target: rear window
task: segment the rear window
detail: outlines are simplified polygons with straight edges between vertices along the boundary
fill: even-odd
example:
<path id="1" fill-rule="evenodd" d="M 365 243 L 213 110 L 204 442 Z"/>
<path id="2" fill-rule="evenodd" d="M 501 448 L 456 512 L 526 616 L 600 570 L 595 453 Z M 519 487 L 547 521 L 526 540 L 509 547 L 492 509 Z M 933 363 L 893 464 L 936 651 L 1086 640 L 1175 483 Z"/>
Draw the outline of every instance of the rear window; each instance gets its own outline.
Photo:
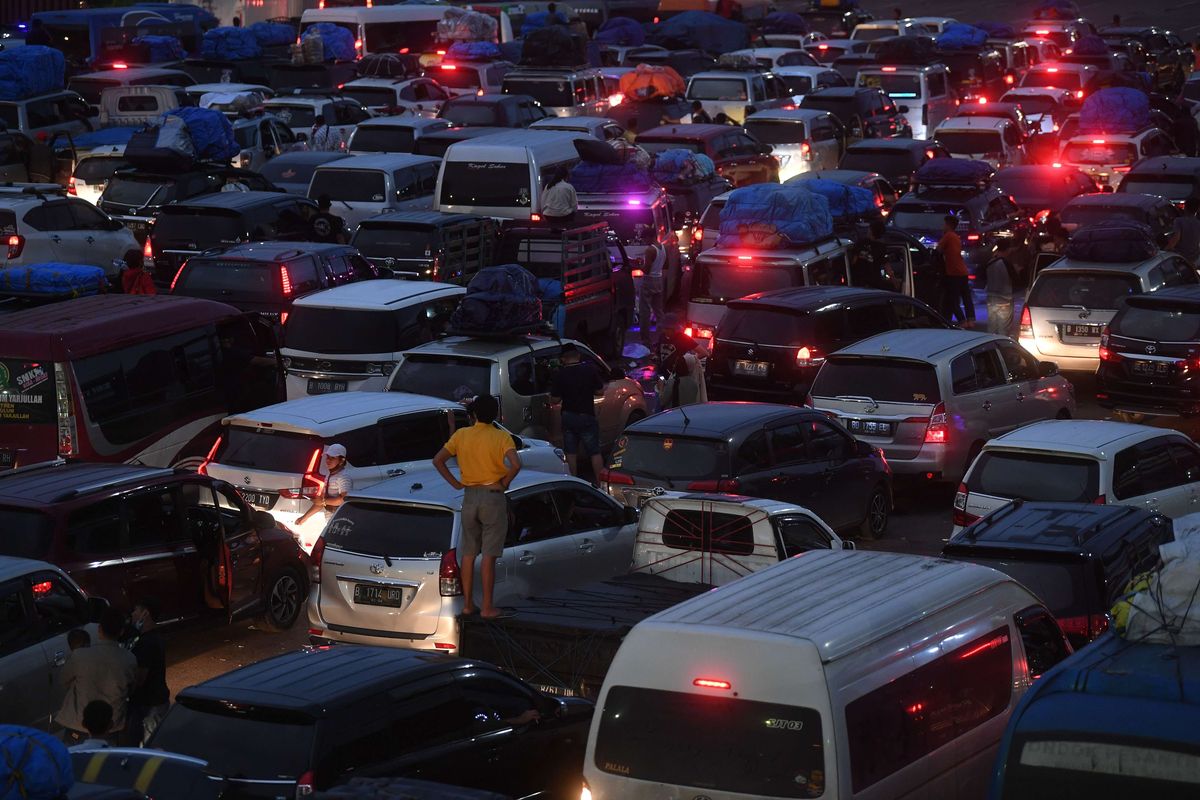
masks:
<path id="1" fill-rule="evenodd" d="M 917 168 L 911 153 L 894 149 L 873 148 L 869 149 L 857 147 L 846 152 L 839 166 L 840 169 L 874 172 L 887 176 L 907 176 Z"/>
<path id="2" fill-rule="evenodd" d="M 154 237 L 156 245 L 173 241 L 196 242 L 196 249 L 202 250 L 218 244 L 234 243 L 247 234 L 244 221 L 237 212 L 216 208 L 193 208 L 167 205 L 158 215 L 154 227 Z"/>
<path id="3" fill-rule="evenodd" d="M 433 320 L 426 316 L 426 305 L 420 304 L 392 311 L 371 311 L 360 309 L 346 309 L 294 306 L 284 332 L 284 346 L 291 349 L 332 355 L 376 353 L 386 351 L 399 351 L 434 338 Z"/>
<path id="4" fill-rule="evenodd" d="M 682 149 L 694 153 L 705 153 L 705 148 L 702 142 L 683 140 L 655 141 L 651 140 L 645 141 L 639 136 L 637 140 L 637 145 L 649 153 L 653 155 L 661 153 L 667 150 L 678 149 Z"/>
<path id="5" fill-rule="evenodd" d="M 154 747 L 195 757 L 217 766 L 226 775 L 263 779 L 295 779 L 311 768 L 316 730 L 314 720 L 299 713 L 232 703 L 202 700 L 184 697 L 178 699 L 154 734 Z"/>
<path id="6" fill-rule="evenodd" d="M 611 468 L 643 478 L 663 481 L 667 484 L 722 477 L 730 474 L 730 461 L 727 443 L 717 440 L 674 436 L 670 435 L 630 433 L 620 438 L 615 446 L 611 460 Z"/>
<path id="7" fill-rule="evenodd" d="M 1155 220 L 1151 219 L 1144 210 L 1134 207 L 1116 205 L 1070 204 L 1064 208 L 1060 215 L 1063 223 L 1074 225 L 1089 225 L 1113 219 L 1131 220 L 1154 227 Z"/>
<path id="8" fill-rule="evenodd" d="M 775 309 L 730 307 L 718 327 L 717 336 L 723 339 L 731 339 L 765 344 L 812 345 L 819 341 L 823 342 L 832 338 L 835 333 L 835 319 L 838 314 L 818 313 L 796 313 Z"/>
<path id="9" fill-rule="evenodd" d="M 1110 325 L 1111 332 L 1117 335 L 1158 342 L 1191 342 L 1200 340 L 1200 311 L 1195 306 L 1175 307 L 1159 303 L 1143 305 L 1133 300 L 1116 316 Z"/>
<path id="10" fill-rule="evenodd" d="M 350 141 L 349 149 L 356 151 L 370 152 L 411 153 L 416 139 L 413 128 L 400 126 L 392 127 L 375 127 L 360 127 L 356 129 Z"/>
<path id="11" fill-rule="evenodd" d="M 494 362 L 482 359 L 435 355 L 411 354 L 406 356 L 395 373 L 389 391 L 405 392 L 427 395 L 458 402 L 468 398 L 490 393 L 492 376 L 496 368 Z"/>
<path id="12" fill-rule="evenodd" d="M 270 104 L 266 107 L 268 112 L 272 114 L 285 125 L 291 128 L 311 128 L 316 120 L 316 109 L 312 106 L 303 104 L 289 105 Z"/>
<path id="13" fill-rule="evenodd" d="M 1059 208 L 1070 198 L 1081 193 L 1081 186 L 1069 175 L 1064 175 L 1058 170 L 1038 174 L 1018 173 L 1002 171 L 995 176 L 994 182 L 1020 206 L 1039 206 L 1049 209 Z"/>
<path id="14" fill-rule="evenodd" d="M 1093 165 L 1122 165 L 1131 164 L 1138 159 L 1136 146 L 1128 142 L 1103 142 L 1086 140 L 1071 142 L 1065 147 L 1062 154 L 1062 160 L 1069 163 Z"/>
<path id="15" fill-rule="evenodd" d="M 1022 560 L 1004 556 L 992 558 L 982 558 L 971 555 L 953 555 L 953 559 L 965 561 L 998 570 L 1016 580 L 1035 594 L 1055 617 L 1060 619 L 1090 614 L 1088 599 L 1091 594 L 1082 562 Z"/>
<path id="16" fill-rule="evenodd" d="M 265 428 L 255 428 L 236 425 L 231 425 L 225 428 L 213 461 L 222 465 L 263 471 L 302 474 L 307 470 L 315 452 L 323 447 L 321 440 L 316 436 Z"/>
<path id="17" fill-rule="evenodd" d="M 751 120 L 746 121 L 744 126 L 747 132 L 763 143 L 772 145 L 797 143 L 805 141 L 808 137 L 805 124 L 801 122 L 792 122 L 768 120 Z"/>
<path id="18" fill-rule="evenodd" d="M 1093 741 L 1063 733 L 1052 739 L 1014 737 L 1010 760 L 1005 768 L 1002 797 L 1006 800 L 1062 800 L 1064 786 L 1070 786 L 1072 794 L 1079 797 L 1152 797 L 1161 800 L 1178 800 L 1195 797 L 1200 789 L 1200 755 L 1186 751 L 1191 743 L 1126 738 L 1122 741 Z"/>
<path id="19" fill-rule="evenodd" d="M 400 254 L 407 258 L 430 257 L 437 243 L 437 233 L 436 229 L 426 227 L 406 228 L 391 224 L 372 224 L 368 221 L 361 224 L 356 231 L 352 244 L 363 256 L 383 258 Z"/>
<path id="20" fill-rule="evenodd" d="M 500 109 L 492 103 L 454 102 L 444 106 L 439 114 L 439 118 L 448 120 L 457 126 L 481 127 L 502 126 L 503 121 L 499 113 Z"/>
<path id="21" fill-rule="evenodd" d="M 476 161 L 446 161 L 442 169 L 440 191 L 442 204 L 471 207 L 528 208 L 531 204 L 530 168 L 528 163 Z"/>
<path id="22" fill-rule="evenodd" d="M 1122 300 L 1130 295 L 1140 293 L 1139 279 L 1133 274 L 1055 272 L 1042 274 L 1037 278 L 1028 298 L 1027 305 L 1036 308 L 1060 308 L 1079 307 L 1090 310 L 1115 310 Z"/>
<path id="23" fill-rule="evenodd" d="M 721 303 L 759 292 L 805 285 L 804 272 L 800 265 L 791 267 L 753 268 L 742 265 L 710 260 L 697 263 L 692 283 L 691 298 Z"/>
<path id="24" fill-rule="evenodd" d="M 1021 87 L 1047 87 L 1065 89 L 1074 91 L 1080 89 L 1080 75 L 1074 72 L 1051 72 L 1044 70 L 1035 70 L 1027 73 L 1021 83 Z"/>
<path id="25" fill-rule="evenodd" d="M 944 227 L 944 217 L 952 214 L 960 218 L 960 227 L 962 219 L 970 219 L 968 210 L 964 205 L 952 203 L 934 202 L 902 202 L 893 207 L 892 222 L 897 228 L 917 231 L 938 232 L 939 238 Z"/>
<path id="26" fill-rule="evenodd" d="M 744 556 L 754 553 L 753 516 L 691 510 L 670 510 L 665 517 L 661 536 L 664 545 L 681 550 Z"/>
<path id="27" fill-rule="evenodd" d="M 263 177 L 275 184 L 302 184 L 307 187 L 315 170 L 319 165 L 315 163 L 295 163 L 279 158 L 268 161 L 260 170 Z M 355 132 L 356 137 L 367 129 L 361 129 Z"/>
<path id="28" fill-rule="evenodd" d="M 396 103 L 397 97 L 395 90 L 388 87 L 372 87 L 361 86 L 357 87 L 346 87 L 342 89 L 342 95 L 358 102 L 365 106 L 391 106 Z"/>
<path id="29" fill-rule="evenodd" d="M 99 105 L 104 89 L 118 87 L 122 85 L 120 81 L 111 79 L 92 79 L 76 78 L 69 81 L 67 88 L 77 93 L 92 105 Z"/>
<path id="30" fill-rule="evenodd" d="M 915 99 L 921 97 L 921 81 L 919 76 L 892 73 L 872 74 L 859 74 L 858 85 L 881 89 L 893 99 Z"/>
<path id="31" fill-rule="evenodd" d="M 828 359 L 822 367 L 810 391 L 814 397 L 835 398 L 841 396 L 868 397 L 877 402 L 936 404 L 941 400 L 937 374 L 933 365 L 919 362 L 894 359 L 844 357 Z"/>
<path id="32" fill-rule="evenodd" d="M 147 180 L 121 176 L 116 176 L 111 178 L 103 193 L 103 201 L 140 208 L 151 204 L 162 205 L 175 199 L 175 183 L 158 180 Z"/>
<path id="33" fill-rule="evenodd" d="M 480 86 L 479 73 L 476 69 L 460 65 L 442 65 L 441 69 L 434 71 L 433 75 L 441 86 L 453 89 L 475 89 Z M 523 94 L 527 92 L 518 92 Z"/>
<path id="34" fill-rule="evenodd" d="M 397 504 L 372 503 L 352 500 L 344 505 L 326 527 L 323 535 L 328 546 L 365 555 L 411 558 L 439 558 L 451 548 L 451 536 L 454 518 L 452 511 Z"/>
<path id="35" fill-rule="evenodd" d="M 0 531 L 4 532 L 0 539 L 0 555 L 14 557 L 34 559 L 44 559 L 48 553 L 51 544 L 54 521 L 51 516 L 36 510 L 12 507 L 0 507 Z"/>
<path id="36" fill-rule="evenodd" d="M 747 82 L 739 79 L 697 78 L 692 80 L 687 90 L 686 98 L 696 100 L 727 101 L 747 101 Z"/>
<path id="37" fill-rule="evenodd" d="M 614 685 L 607 693 L 597 733 L 594 764 L 602 771 L 642 781 L 701 788 L 711 791 L 767 797 L 809 798 L 824 795 L 825 773 L 822 720 L 818 711 L 809 708 L 745 700 L 727 696 L 711 696 Z M 706 677 L 698 670 L 696 678 Z"/>
<path id="38" fill-rule="evenodd" d="M 130 165 L 122 157 L 89 157 L 79 162 L 75 169 L 74 176 L 77 180 L 90 184 L 98 184 L 110 179 L 116 170 L 126 168 Z"/>
<path id="39" fill-rule="evenodd" d="M 382 203 L 387 200 L 385 176 L 382 172 L 366 170 L 322 169 L 315 171 L 308 193 L 311 198 L 318 198 L 325 194 L 333 201 Z M 337 212 L 336 204 L 332 211 Z"/>
<path id="40" fill-rule="evenodd" d="M 1196 180 L 1189 176 L 1182 176 L 1174 177 L 1165 175 L 1145 174 L 1130 174 L 1125 177 L 1121 184 L 1121 192 L 1146 194 L 1160 196 L 1173 201 L 1183 201 L 1198 193 L 1198 188 Z"/>
<path id="41" fill-rule="evenodd" d="M 967 483 L 969 491 L 1010 499 L 1033 501 L 1091 503 L 1099 494 L 1099 466 L 1096 460 L 1063 456 L 997 451 L 984 451 L 975 463 Z"/>
<path id="42" fill-rule="evenodd" d="M 570 80 L 535 80 L 511 77 L 503 79 L 502 90 L 505 94 L 524 95 L 531 96 L 542 105 L 554 107 L 573 106 L 575 102 L 572 84 Z"/>
<path id="43" fill-rule="evenodd" d="M 1030 95 L 1021 94 L 1017 95 L 1007 95 L 1001 98 L 1000 103 L 1017 103 L 1024 114 L 1028 116 L 1056 113 L 1060 107 L 1059 103 L 1054 97 L 1047 95 Z"/>
<path id="44" fill-rule="evenodd" d="M 935 133 L 936 140 L 945 147 L 949 153 L 961 155 L 981 155 L 1000 154 L 1003 150 L 1003 144 L 1000 133 L 993 131 L 955 131 L 943 130 Z"/>
<path id="45" fill-rule="evenodd" d="M 842 118 L 846 118 L 854 112 L 856 98 L 852 96 L 830 96 L 818 93 L 806 96 L 801 103 L 801 107 L 828 111 Z"/>
<path id="46" fill-rule="evenodd" d="M 199 296 L 236 298 L 242 301 L 278 302 L 283 299 L 282 287 L 278 279 L 279 269 L 276 264 L 268 262 L 220 260 L 192 258 L 187 263 L 172 291 L 178 294 Z"/>

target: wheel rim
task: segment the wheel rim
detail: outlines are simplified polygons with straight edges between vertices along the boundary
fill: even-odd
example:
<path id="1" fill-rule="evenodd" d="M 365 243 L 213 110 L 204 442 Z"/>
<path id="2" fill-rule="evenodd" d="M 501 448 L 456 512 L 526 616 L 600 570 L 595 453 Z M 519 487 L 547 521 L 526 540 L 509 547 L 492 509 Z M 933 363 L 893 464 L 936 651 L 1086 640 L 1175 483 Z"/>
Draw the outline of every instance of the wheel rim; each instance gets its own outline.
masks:
<path id="1" fill-rule="evenodd" d="M 886 526 L 887 520 L 887 510 L 886 501 L 882 494 L 876 494 L 872 499 L 869 511 L 869 519 L 871 531 L 877 534 L 882 532 Z"/>
<path id="2" fill-rule="evenodd" d="M 279 623 L 285 624 L 293 619 L 298 610 L 299 602 L 299 587 L 295 579 L 290 575 L 283 575 L 277 579 L 272 587 L 269 600 L 269 609 L 272 619 Z"/>

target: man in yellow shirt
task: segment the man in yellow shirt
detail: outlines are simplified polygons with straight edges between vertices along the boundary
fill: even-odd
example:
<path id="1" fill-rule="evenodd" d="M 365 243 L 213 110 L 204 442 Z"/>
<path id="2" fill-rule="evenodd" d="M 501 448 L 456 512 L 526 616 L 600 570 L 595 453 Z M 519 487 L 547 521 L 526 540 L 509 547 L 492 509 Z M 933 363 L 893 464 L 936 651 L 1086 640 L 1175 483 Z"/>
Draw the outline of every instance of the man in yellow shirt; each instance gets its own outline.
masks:
<path id="1" fill-rule="evenodd" d="M 476 423 L 470 427 L 457 430 L 433 459 L 434 467 L 453 488 L 463 490 L 460 542 L 458 546 L 464 602 L 463 613 L 469 615 L 479 611 L 484 618 L 496 619 L 507 615 L 493 604 L 496 561 L 502 554 L 507 531 L 507 504 L 505 492 L 521 468 L 513 437 L 493 424 L 498 416 L 498 402 L 492 395 L 481 395 L 467 406 Z M 483 603 L 478 609 L 473 603 L 474 561 L 477 554 L 482 554 L 481 569 Z M 455 478 L 446 463 L 452 456 L 457 458 L 461 478 Z"/>

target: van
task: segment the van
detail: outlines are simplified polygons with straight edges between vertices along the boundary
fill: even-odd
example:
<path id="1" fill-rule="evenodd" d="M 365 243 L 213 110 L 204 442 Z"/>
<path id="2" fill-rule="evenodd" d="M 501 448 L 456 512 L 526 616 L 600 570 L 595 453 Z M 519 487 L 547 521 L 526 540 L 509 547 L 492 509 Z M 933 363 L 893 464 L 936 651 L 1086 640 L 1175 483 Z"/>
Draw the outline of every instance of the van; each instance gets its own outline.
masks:
<path id="1" fill-rule="evenodd" d="M 357 57 L 387 53 L 418 54 L 435 52 L 438 24 L 445 15 L 448 7 L 443 5 L 403 4 L 373 7 L 309 8 L 301 15 L 301 35 L 311 26 L 320 23 L 331 23 L 354 34 Z"/>
<path id="2" fill-rule="evenodd" d="M 1018 124 L 1006 117 L 976 116 L 958 116 L 941 122 L 934 131 L 934 139 L 956 158 L 986 161 L 995 169 L 1023 165 L 1026 159 L 1023 133 Z"/>
<path id="3" fill-rule="evenodd" d="M 79 94 L 92 108 L 93 116 L 100 116 L 102 94 L 107 89 L 120 87 L 153 85 L 157 86 L 186 87 L 194 85 L 197 81 L 188 74 L 180 70 L 154 67 L 136 67 L 134 68 L 121 68 L 81 74 L 70 78 L 67 83 L 68 89 Z"/>
<path id="4" fill-rule="evenodd" d="M 903 112 L 913 132 L 912 137 L 916 139 L 927 139 L 938 124 L 954 115 L 958 106 L 958 101 L 951 86 L 949 70 L 942 64 L 923 65 L 865 66 L 859 70 L 856 82 L 858 86 L 880 88 L 897 103 L 907 107 L 907 111 Z"/>
<path id="5" fill-rule="evenodd" d="M 547 111 L 559 117 L 580 116 L 605 116 L 609 107 L 608 96 L 600 70 L 592 68 L 547 68 L 517 67 L 503 76 L 501 92 L 505 94 L 524 95 L 532 97 Z"/>
<path id="6" fill-rule="evenodd" d="M 192 298 L 117 294 L 84 297 L 7 314 L 0 336 L 0 374 L 9 390 L 0 406 L 0 470 L 63 456 L 95 461 L 136 462 L 149 466 L 199 466 L 221 418 L 232 411 L 257 407 L 283 397 L 276 364 L 248 363 L 241 371 L 229 369 L 225 361 L 240 352 L 274 352 L 273 336 L 266 325 L 224 303 Z"/>
<path id="7" fill-rule="evenodd" d="M 560 167 L 569 168 L 581 159 L 574 143 L 591 137 L 574 132 L 520 130 L 490 136 L 479 142 L 463 141 L 447 148 L 438 178 L 433 210 L 443 212 L 476 213 L 503 219 L 541 220 L 541 193 L 551 175 Z"/>
<path id="8" fill-rule="evenodd" d="M 636 625 L 623 642 L 604 681 L 589 735 L 583 771 L 592 800 L 647 800 L 666 796 L 711 798 L 823 797 L 827 798 L 982 797 L 1010 711 L 1032 684 L 1031 664 L 1054 663 L 1071 653 L 1054 621 L 1035 596 L 1008 576 L 987 568 L 939 559 L 890 553 L 816 549 L 676 605 Z"/>
<path id="9" fill-rule="evenodd" d="M 347 230 L 353 231 L 363 219 L 391 211 L 428 210 L 432 204 L 439 163 L 436 158 L 403 154 L 356 156 L 319 166 L 314 171 L 307 195 L 314 200 L 327 195 L 332 201 L 337 214 L 345 221 Z"/>

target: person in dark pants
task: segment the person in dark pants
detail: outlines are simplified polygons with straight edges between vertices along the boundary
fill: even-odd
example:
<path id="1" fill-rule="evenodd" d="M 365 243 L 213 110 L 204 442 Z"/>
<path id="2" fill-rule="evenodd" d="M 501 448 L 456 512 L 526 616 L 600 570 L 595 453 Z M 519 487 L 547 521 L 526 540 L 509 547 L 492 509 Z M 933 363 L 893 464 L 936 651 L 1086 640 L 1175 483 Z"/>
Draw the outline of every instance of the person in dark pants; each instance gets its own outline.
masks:
<path id="1" fill-rule="evenodd" d="M 593 482 L 597 481 L 603 465 L 600 454 L 598 421 L 595 415 L 594 398 L 603 396 L 605 385 L 603 378 L 592 364 L 582 362 L 577 347 L 569 342 L 562 347 L 562 366 L 552 377 L 550 392 L 552 405 L 561 407 L 561 413 L 564 449 L 571 474 L 578 476 L 578 455 L 590 458 L 593 475 Z"/>
<path id="2" fill-rule="evenodd" d="M 165 679 L 166 665 L 165 642 L 156 627 L 161 607 L 156 599 L 144 598 L 133 609 L 131 621 L 137 633 L 130 648 L 137 662 L 135 685 L 129 699 L 128 719 L 125 730 L 125 745 L 134 747 L 144 745 L 154 732 L 169 708 L 170 693 Z"/>
<path id="3" fill-rule="evenodd" d="M 936 248 L 942 257 L 945 270 L 943 301 L 943 312 L 947 319 L 959 322 L 963 328 L 973 328 L 975 324 L 975 311 L 970 289 L 969 274 L 962 252 L 962 242 L 957 233 L 958 219 L 955 215 L 947 215 L 944 220 L 944 233 Z"/>

